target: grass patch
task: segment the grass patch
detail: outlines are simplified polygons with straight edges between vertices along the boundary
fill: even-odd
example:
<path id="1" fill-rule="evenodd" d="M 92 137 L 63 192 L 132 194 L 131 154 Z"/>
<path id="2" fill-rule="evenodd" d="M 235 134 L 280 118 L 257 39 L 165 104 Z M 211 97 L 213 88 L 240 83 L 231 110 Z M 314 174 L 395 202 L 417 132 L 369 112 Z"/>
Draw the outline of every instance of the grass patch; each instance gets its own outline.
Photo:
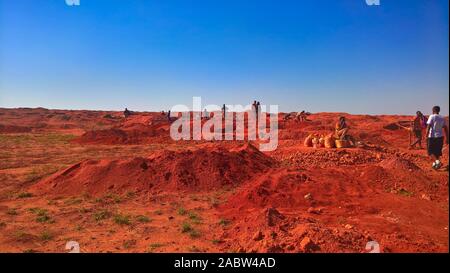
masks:
<path id="1" fill-rule="evenodd" d="M 153 252 L 154 250 L 163 246 L 164 246 L 163 244 L 159 243 L 153 243 L 149 245 L 149 252 Z"/>
<path id="2" fill-rule="evenodd" d="M 137 245 L 135 244 L 137 243 L 136 240 L 127 240 L 123 243 L 123 247 L 126 249 L 129 249 Z"/>
<path id="3" fill-rule="evenodd" d="M 189 219 L 194 220 L 200 220 L 201 218 L 194 212 L 189 212 L 188 215 Z"/>
<path id="4" fill-rule="evenodd" d="M 60 167 L 53 165 L 42 165 L 34 167 L 33 167 L 31 171 L 27 174 L 25 180 L 27 183 L 36 181 L 44 177 L 54 173 L 59 170 Z"/>
<path id="5" fill-rule="evenodd" d="M 136 221 L 140 222 L 141 223 L 147 223 L 151 221 L 150 218 L 144 215 L 139 215 L 137 216 L 136 217 Z"/>
<path id="6" fill-rule="evenodd" d="M 224 227 L 229 225 L 230 223 L 230 221 L 226 219 L 222 218 L 219 220 L 219 225 L 223 226 Z"/>
<path id="7" fill-rule="evenodd" d="M 181 233 L 186 233 L 192 231 L 193 229 L 191 225 L 189 223 L 185 222 L 182 225 L 181 231 L 183 232 Z"/>
<path id="8" fill-rule="evenodd" d="M 164 213 L 160 210 L 156 210 L 154 213 L 157 215 L 161 215 Z"/>
<path id="9" fill-rule="evenodd" d="M 408 197 L 412 196 L 413 194 L 405 189 L 403 189 L 403 188 L 399 190 L 398 193 L 400 195 Z"/>
<path id="10" fill-rule="evenodd" d="M 83 201 L 83 199 L 79 198 L 71 198 L 69 199 L 65 201 L 64 200 L 64 204 L 68 205 L 72 205 L 81 204 Z"/>
<path id="11" fill-rule="evenodd" d="M 28 192 L 22 192 L 18 194 L 17 197 L 22 199 L 23 198 L 28 198 L 33 197 L 33 194 Z"/>
<path id="12" fill-rule="evenodd" d="M 18 213 L 16 209 L 15 208 L 11 208 L 7 210 L 7 214 L 13 216 L 18 215 Z"/>
<path id="13" fill-rule="evenodd" d="M 111 212 L 110 212 L 107 210 L 101 210 L 97 211 L 94 215 L 94 219 L 97 221 L 101 221 L 109 218 L 110 216 L 111 218 Z"/>
<path id="14" fill-rule="evenodd" d="M 14 232 L 14 237 L 19 240 L 22 240 L 30 236 L 31 235 L 21 230 L 18 230 Z"/>
<path id="15" fill-rule="evenodd" d="M 90 210 L 92 209 L 82 207 L 78 209 L 79 212 L 84 214 L 92 211 Z"/>
<path id="16" fill-rule="evenodd" d="M 45 215 L 41 215 L 36 218 L 36 221 L 40 223 L 44 223 L 48 222 L 52 223 L 54 221 L 51 221 L 51 217 L 46 214 Z"/>
<path id="17" fill-rule="evenodd" d="M 113 219 L 116 224 L 123 225 L 129 225 L 131 224 L 130 217 L 129 215 L 117 214 L 115 214 Z"/>
<path id="18" fill-rule="evenodd" d="M 199 238 L 201 236 L 201 232 L 197 230 L 194 229 L 190 231 L 189 234 L 191 238 Z"/>
<path id="19" fill-rule="evenodd" d="M 190 223 L 186 222 L 185 221 L 182 225 L 181 230 L 182 233 L 188 233 L 191 238 L 197 238 L 201 236 L 201 233 L 193 228 Z"/>
<path id="20" fill-rule="evenodd" d="M 132 191 L 128 191 L 126 194 L 126 197 L 132 199 L 130 198 L 134 198 L 136 195 L 136 193 Z"/>
<path id="21" fill-rule="evenodd" d="M 199 248 L 195 246 L 192 246 L 188 248 L 188 252 L 202 252 L 200 248 L 199 250 Z"/>
<path id="22" fill-rule="evenodd" d="M 105 195 L 103 199 L 105 199 L 112 202 L 117 204 L 118 203 L 122 202 L 122 198 L 119 195 L 111 193 L 107 193 L 109 194 Z"/>
<path id="23" fill-rule="evenodd" d="M 182 208 L 178 208 L 177 213 L 182 216 L 186 215 L 187 212 L 184 208 L 180 207 Z"/>
<path id="24" fill-rule="evenodd" d="M 51 221 L 51 217 L 48 215 L 48 211 L 46 209 L 36 208 L 31 208 L 28 210 L 32 213 L 37 215 L 36 222 L 43 223 L 44 223 L 48 222 L 53 223 L 53 221 Z"/>
<path id="25" fill-rule="evenodd" d="M 39 236 L 39 238 L 43 241 L 48 241 L 53 239 L 54 237 L 54 235 L 50 232 L 46 230 L 42 232 Z"/>

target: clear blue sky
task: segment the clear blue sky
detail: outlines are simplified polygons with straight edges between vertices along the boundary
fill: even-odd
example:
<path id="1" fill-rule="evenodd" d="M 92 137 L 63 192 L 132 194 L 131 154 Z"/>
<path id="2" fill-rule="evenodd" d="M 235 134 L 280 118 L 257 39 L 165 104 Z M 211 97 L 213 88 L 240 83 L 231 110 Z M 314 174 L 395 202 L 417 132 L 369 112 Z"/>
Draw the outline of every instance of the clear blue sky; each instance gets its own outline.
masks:
<path id="1" fill-rule="evenodd" d="M 278 104 L 282 111 L 306 110 L 314 112 L 331 111 L 376 114 L 414 113 L 418 109 L 428 113 L 433 105 L 440 104 L 444 114 L 448 114 L 449 88 L 449 25 L 449 0 L 381 0 L 381 6 L 367 6 L 364 0 L 305 0 L 283 1 L 247 0 L 198 0 L 192 1 L 160 0 L 81 0 L 81 5 L 76 7 L 67 6 L 64 0 L 0 0 L 0 107 L 41 107 L 65 109 L 103 109 L 162 110 L 181 103 L 192 105 L 192 96 L 201 96 L 206 104 L 245 104 L 258 98 L 263 104 Z"/>

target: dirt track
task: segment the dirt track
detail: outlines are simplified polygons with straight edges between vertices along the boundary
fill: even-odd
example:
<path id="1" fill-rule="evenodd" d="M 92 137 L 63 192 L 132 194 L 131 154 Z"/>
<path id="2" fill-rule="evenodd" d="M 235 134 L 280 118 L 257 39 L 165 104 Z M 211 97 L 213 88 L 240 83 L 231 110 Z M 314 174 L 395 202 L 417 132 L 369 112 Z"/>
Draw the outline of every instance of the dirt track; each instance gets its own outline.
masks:
<path id="1" fill-rule="evenodd" d="M 254 147 L 255 143 L 240 142 L 172 141 L 169 136 L 169 124 L 160 113 L 139 113 L 124 120 L 118 112 L 48 110 L 44 109 L 0 109 L 0 252 L 65 252 L 66 241 L 78 241 L 83 252 L 363 252 L 367 241 L 378 241 L 383 252 L 448 252 L 448 146 L 444 151 L 444 169 L 432 171 L 425 150 L 408 150 L 408 131 L 396 126 L 397 121 L 412 120 L 410 116 L 375 116 L 328 113 L 312 114 L 310 122 L 279 121 L 279 146 L 275 152 L 261 153 Z M 329 133 L 339 115 L 347 116 L 352 136 L 370 145 L 364 148 L 340 149 L 308 148 L 303 146 L 303 140 L 310 132 Z"/>

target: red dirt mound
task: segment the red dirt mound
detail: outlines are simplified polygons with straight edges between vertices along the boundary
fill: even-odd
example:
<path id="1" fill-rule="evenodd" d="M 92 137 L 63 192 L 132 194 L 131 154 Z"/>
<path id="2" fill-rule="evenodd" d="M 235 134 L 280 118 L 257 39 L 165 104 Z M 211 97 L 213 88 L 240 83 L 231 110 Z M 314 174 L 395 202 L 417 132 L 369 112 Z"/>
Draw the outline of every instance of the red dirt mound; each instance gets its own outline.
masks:
<path id="1" fill-rule="evenodd" d="M 234 185 L 242 183 L 250 179 L 274 165 L 274 161 L 251 145 L 247 144 L 241 147 L 229 150 L 219 147 L 180 151 L 160 151 L 147 158 L 140 157 L 126 160 L 89 160 L 83 161 L 55 174 L 33 186 L 31 190 L 44 193 L 74 195 L 85 193 L 96 195 L 103 194 L 108 191 L 118 192 L 135 191 L 188 190 L 195 191 L 216 189 L 226 185 Z"/>

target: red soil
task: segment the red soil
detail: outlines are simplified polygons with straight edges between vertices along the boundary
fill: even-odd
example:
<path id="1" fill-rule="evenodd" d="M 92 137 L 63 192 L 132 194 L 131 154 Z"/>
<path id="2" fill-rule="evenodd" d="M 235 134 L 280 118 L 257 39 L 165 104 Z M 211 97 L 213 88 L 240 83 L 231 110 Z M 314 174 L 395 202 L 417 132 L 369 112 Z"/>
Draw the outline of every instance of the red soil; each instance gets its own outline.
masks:
<path id="1" fill-rule="evenodd" d="M 410 121 L 412 116 L 383 116 L 351 115 L 343 113 L 317 113 L 308 117 L 313 121 L 301 123 L 290 120 L 284 121 L 281 113 L 279 120 L 279 145 L 276 151 L 262 154 L 252 144 L 258 143 L 188 141 L 170 142 L 169 125 L 165 116 L 158 113 L 137 113 L 125 119 L 117 112 L 66 111 L 39 109 L 0 110 L 2 128 L 26 127 L 22 134 L 70 133 L 79 136 L 65 146 L 66 152 L 61 154 L 48 152 L 48 161 L 55 155 L 64 158 L 79 149 L 121 149 L 133 147 L 115 156 L 90 158 L 71 164 L 44 178 L 18 185 L 17 190 L 35 193 L 33 201 L 45 208 L 48 198 L 72 198 L 86 194 L 100 197 L 113 193 L 121 196 L 131 191 L 137 195 L 126 204 L 113 204 L 117 208 L 131 211 L 151 207 L 165 208 L 170 203 L 183 205 L 203 214 L 205 236 L 198 239 L 188 239 L 176 229 L 164 229 L 173 226 L 173 216 L 161 217 L 158 223 L 149 227 L 163 239 L 172 242 L 161 251 L 180 251 L 180 245 L 195 242 L 207 251 L 272 252 L 365 252 L 365 243 L 374 240 L 379 243 L 383 252 L 448 252 L 448 145 L 444 150 L 443 160 L 445 167 L 438 171 L 433 171 L 425 150 L 409 150 L 409 132 L 398 125 L 399 121 Z M 346 115 L 352 136 L 366 144 L 364 148 L 343 149 L 307 148 L 303 146 L 304 137 L 312 133 L 328 134 L 332 132 L 337 118 Z M 18 250 L 23 243 L 16 240 L 0 229 L 0 250 Z M 8 186 L 12 184 L 10 179 L 31 165 L 0 169 L 0 181 Z M 21 200 L 4 197 L 0 200 L 0 213 L 6 217 L 15 217 L 6 214 L 7 208 L 25 205 Z M 106 236 L 106 227 L 90 223 L 85 217 L 81 224 L 91 227 L 101 239 Z M 14 145 L 2 147 L 6 152 L 4 158 L 21 156 Z M 93 248 L 108 251 L 113 245 L 108 239 Z M 58 244 L 48 243 L 47 251 L 60 251 Z M 135 153 L 150 146 L 155 148 L 144 155 Z M 197 195 L 202 195 L 207 200 L 218 199 L 211 205 L 202 201 Z M 55 224 L 64 227 L 65 217 L 60 217 Z M 35 151 L 31 149 L 21 159 L 27 159 Z M 30 164 L 46 161 L 44 155 Z M 89 241 L 84 234 L 78 232 L 79 239 Z M 148 234 L 144 231 L 138 239 L 146 240 Z M 122 241 L 124 234 L 113 237 Z M 66 208 L 62 208 L 61 214 L 67 214 Z M 62 227 L 61 237 L 67 233 Z M 139 246 L 135 251 L 146 251 Z M 213 246 L 211 240 L 219 243 Z M 26 218 L 22 223 L 27 226 Z"/>

